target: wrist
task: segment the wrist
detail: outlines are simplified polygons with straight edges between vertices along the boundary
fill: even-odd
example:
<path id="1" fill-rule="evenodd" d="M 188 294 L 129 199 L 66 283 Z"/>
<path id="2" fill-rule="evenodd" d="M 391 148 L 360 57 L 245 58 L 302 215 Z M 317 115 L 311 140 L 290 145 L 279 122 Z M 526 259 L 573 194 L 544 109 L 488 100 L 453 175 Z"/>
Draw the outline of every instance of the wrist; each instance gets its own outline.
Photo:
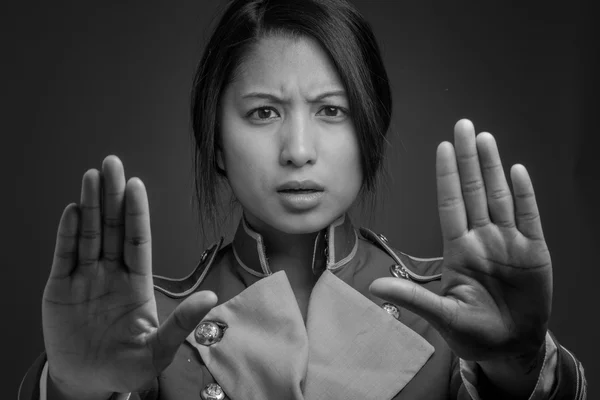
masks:
<path id="1" fill-rule="evenodd" d="M 70 384 L 52 374 L 52 369 L 48 365 L 48 372 L 46 384 L 47 390 L 47 400 L 107 400 L 112 396 L 112 392 L 96 392 L 90 391 L 89 387 L 80 387 Z"/>
<path id="2" fill-rule="evenodd" d="M 496 398 L 528 399 L 533 392 L 537 384 L 541 371 L 543 367 L 546 353 L 546 344 L 545 340 L 536 353 L 532 353 L 517 357 L 477 362 L 483 372 L 490 387 L 491 391 L 502 394 Z"/>

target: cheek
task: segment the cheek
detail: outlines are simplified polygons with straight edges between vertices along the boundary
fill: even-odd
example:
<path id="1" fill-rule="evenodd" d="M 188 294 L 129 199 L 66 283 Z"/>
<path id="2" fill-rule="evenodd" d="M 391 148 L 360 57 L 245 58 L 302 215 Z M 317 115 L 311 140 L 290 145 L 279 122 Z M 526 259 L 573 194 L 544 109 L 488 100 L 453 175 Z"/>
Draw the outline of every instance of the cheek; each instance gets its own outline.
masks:
<path id="1" fill-rule="evenodd" d="M 362 172 L 359 146 L 354 134 L 346 135 L 346 140 L 337 142 L 335 146 L 332 146 L 330 154 L 331 159 L 335 161 L 335 168 L 338 175 L 344 178 L 339 180 L 349 183 L 362 183 Z"/>
<path id="2" fill-rule="evenodd" d="M 330 190 L 328 209 L 333 210 L 336 215 L 351 206 L 356 199 L 362 185 L 363 174 L 360 159 L 360 151 L 358 147 L 358 143 L 354 135 L 353 131 L 344 131 L 322 144 L 326 150 L 319 155 L 324 164 L 323 169 L 326 174 Z"/>
<path id="3" fill-rule="evenodd" d="M 252 159 L 249 155 L 247 151 L 243 151 L 249 143 L 244 142 L 247 135 L 239 134 L 243 132 L 242 127 L 237 123 L 235 118 L 226 118 L 222 126 L 222 132 L 223 152 L 227 170 L 229 175 L 234 174 L 240 169 L 247 168 Z"/>
<path id="4" fill-rule="evenodd" d="M 255 139 L 251 140 L 249 135 L 236 134 L 230 131 L 224 138 L 223 142 L 225 151 L 224 154 L 228 179 L 237 198 L 245 196 L 243 194 L 268 186 L 268 171 L 273 169 L 271 163 L 267 144 L 261 142 Z"/>

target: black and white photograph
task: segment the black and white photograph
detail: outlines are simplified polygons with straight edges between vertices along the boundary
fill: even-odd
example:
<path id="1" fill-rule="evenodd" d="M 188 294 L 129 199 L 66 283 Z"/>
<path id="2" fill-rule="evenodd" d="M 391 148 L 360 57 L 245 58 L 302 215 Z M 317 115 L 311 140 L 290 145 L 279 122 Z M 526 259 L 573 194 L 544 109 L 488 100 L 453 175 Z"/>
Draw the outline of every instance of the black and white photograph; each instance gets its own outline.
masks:
<path id="1" fill-rule="evenodd" d="M 30 2 L 7 5 L 3 14 L 3 208 L 8 220 L 3 233 L 4 276 L 2 293 L 5 397 L 21 400 L 524 400 L 595 399 L 600 393 L 592 384 L 598 380 L 597 307 L 600 169 L 598 162 L 596 24 L 590 1 L 513 2 L 364 0 L 184 0 L 171 2 Z"/>

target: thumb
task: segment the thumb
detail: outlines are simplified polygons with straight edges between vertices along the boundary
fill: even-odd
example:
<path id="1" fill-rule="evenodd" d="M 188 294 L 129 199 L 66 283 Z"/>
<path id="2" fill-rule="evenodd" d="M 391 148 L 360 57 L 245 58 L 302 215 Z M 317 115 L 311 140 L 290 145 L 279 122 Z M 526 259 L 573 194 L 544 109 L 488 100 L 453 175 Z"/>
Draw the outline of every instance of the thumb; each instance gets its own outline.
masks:
<path id="1" fill-rule="evenodd" d="M 196 327 L 210 310 L 216 305 L 217 297 L 213 291 L 202 291 L 193 294 L 178 305 L 170 315 L 154 333 L 154 337 L 150 339 L 156 371 L 159 373 L 170 364 L 179 346 L 184 342 L 186 338 Z"/>
<path id="2" fill-rule="evenodd" d="M 407 309 L 417 314 L 429 322 L 439 331 L 446 332 L 453 324 L 454 316 L 456 315 L 458 306 L 457 302 L 449 298 L 440 296 L 413 282 L 402 279 L 385 277 L 377 279 L 371 283 L 369 289 L 372 294 L 380 298 Z"/>

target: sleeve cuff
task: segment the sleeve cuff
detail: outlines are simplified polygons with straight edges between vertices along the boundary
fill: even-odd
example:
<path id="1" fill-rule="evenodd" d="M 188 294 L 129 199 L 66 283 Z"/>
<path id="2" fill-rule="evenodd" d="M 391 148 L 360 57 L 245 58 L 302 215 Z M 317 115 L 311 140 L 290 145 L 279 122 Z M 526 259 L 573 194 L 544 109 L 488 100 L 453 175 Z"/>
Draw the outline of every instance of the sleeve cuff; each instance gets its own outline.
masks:
<path id="1" fill-rule="evenodd" d="M 539 400 L 549 398 L 553 387 L 556 381 L 557 355 L 557 347 L 555 343 L 547 331 L 545 339 L 545 355 L 543 364 L 535 387 L 528 400 Z M 480 369 L 477 363 L 473 361 L 467 361 L 460 358 L 460 372 L 463 383 L 472 400 L 481 400 L 477 387 L 478 383 L 478 377 L 480 373 Z"/>
<path id="2" fill-rule="evenodd" d="M 552 393 L 551 399 L 564 399 L 585 400 L 587 397 L 587 383 L 583 366 L 575 357 L 573 354 L 559 343 L 554 335 L 550 332 L 552 338 L 558 349 L 557 356 L 557 366 L 556 377 L 557 381 Z"/>
<path id="3" fill-rule="evenodd" d="M 48 362 L 46 361 L 43 368 L 40 379 L 39 386 L 40 391 L 39 392 L 39 400 L 47 400 L 47 386 L 48 366 Z"/>
<path id="4" fill-rule="evenodd" d="M 47 400 L 47 390 L 48 368 L 48 362 L 46 361 L 42 370 L 39 383 L 39 400 Z M 114 393 L 109 400 L 132 400 L 132 393 Z"/>

